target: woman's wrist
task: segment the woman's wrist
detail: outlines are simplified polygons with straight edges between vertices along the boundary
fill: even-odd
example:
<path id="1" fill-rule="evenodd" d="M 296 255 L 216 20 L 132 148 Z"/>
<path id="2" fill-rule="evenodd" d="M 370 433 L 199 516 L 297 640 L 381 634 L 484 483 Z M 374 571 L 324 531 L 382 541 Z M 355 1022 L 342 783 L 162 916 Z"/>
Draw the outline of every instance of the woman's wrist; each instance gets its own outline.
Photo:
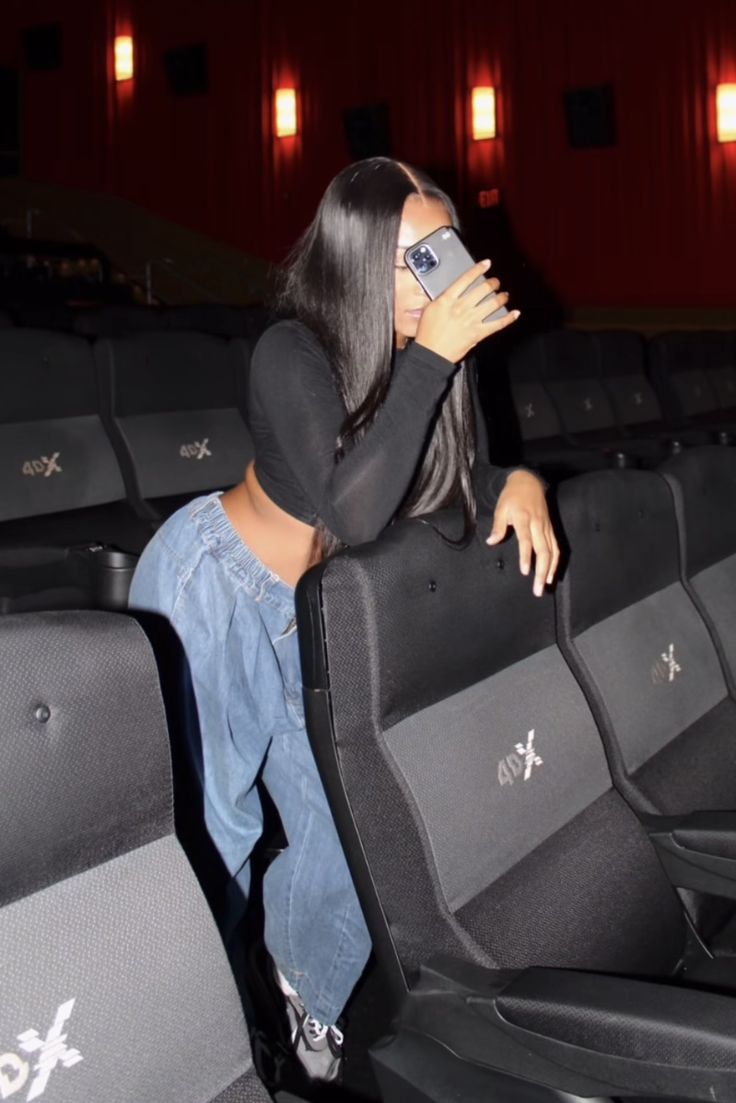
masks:
<path id="1" fill-rule="evenodd" d="M 544 479 L 537 473 L 526 467 L 514 467 L 508 471 L 504 485 L 508 485 L 512 480 L 515 482 L 522 482 L 526 479 L 532 479 L 541 486 L 542 490 L 546 492 L 548 485 Z"/>

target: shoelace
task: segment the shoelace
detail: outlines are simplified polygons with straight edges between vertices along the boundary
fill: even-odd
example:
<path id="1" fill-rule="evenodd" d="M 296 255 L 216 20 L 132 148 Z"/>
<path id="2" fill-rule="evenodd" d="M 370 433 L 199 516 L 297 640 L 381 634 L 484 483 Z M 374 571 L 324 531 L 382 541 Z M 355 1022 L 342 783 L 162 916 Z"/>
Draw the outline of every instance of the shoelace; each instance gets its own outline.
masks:
<path id="1" fill-rule="evenodd" d="M 305 1025 L 311 1039 L 316 1042 L 322 1041 L 329 1032 L 338 1048 L 343 1045 L 344 1037 L 342 1032 L 335 1026 L 331 1027 L 321 1023 L 311 1016 L 307 1016 Z"/>

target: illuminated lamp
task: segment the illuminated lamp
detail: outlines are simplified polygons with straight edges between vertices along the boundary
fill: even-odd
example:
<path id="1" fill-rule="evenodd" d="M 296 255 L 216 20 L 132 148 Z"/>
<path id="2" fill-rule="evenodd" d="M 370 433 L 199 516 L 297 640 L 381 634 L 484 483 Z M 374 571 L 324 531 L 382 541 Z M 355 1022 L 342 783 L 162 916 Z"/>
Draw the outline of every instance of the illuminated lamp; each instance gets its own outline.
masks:
<path id="1" fill-rule="evenodd" d="M 278 88 L 275 93 L 275 132 L 277 137 L 287 137 L 294 136 L 298 133 L 297 116 L 297 97 L 295 88 Z"/>
<path id="2" fill-rule="evenodd" d="M 736 83 L 726 83 L 716 86 L 716 102 L 717 134 L 719 142 L 729 142 L 736 141 Z"/>
<path id="3" fill-rule="evenodd" d="M 114 44 L 114 63 L 115 79 L 117 82 L 126 81 L 132 79 L 134 72 L 133 47 L 133 38 L 129 35 L 121 35 L 115 37 Z"/>
<path id="4" fill-rule="evenodd" d="M 480 140 L 496 138 L 495 88 L 491 87 L 473 87 L 471 96 L 472 112 L 472 140 Z"/>

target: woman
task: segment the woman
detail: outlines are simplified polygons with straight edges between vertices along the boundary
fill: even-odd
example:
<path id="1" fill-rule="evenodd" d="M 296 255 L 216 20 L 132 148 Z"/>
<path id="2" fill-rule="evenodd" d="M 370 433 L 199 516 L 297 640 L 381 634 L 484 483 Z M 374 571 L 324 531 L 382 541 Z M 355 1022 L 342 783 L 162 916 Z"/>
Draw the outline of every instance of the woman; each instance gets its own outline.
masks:
<path id="1" fill-rule="evenodd" d="M 342 1038 L 335 1024 L 367 959 L 370 943 L 304 730 L 293 588 L 308 566 L 338 547 L 373 539 L 398 516 L 417 515 L 451 504 L 463 507 L 468 528 L 474 527 L 477 501 L 496 512 L 488 543 L 500 541 L 511 524 L 517 533 L 522 573 L 528 573 L 536 555 L 535 593 L 552 581 L 559 557 L 541 482 L 528 471 L 505 472 L 491 466 L 476 445 L 475 395 L 463 360 L 479 341 L 516 321 L 518 311 L 489 324 L 487 294 L 507 302 L 494 278 L 466 297 L 461 294 L 491 263 L 483 260 L 431 304 L 403 260 L 405 249 L 437 228 L 457 221 L 451 201 L 422 174 L 390 159 L 374 158 L 345 168 L 330 184 L 314 218 L 287 266 L 281 302 L 292 317 L 271 327 L 258 342 L 251 368 L 250 419 L 256 455 L 241 484 L 226 493 L 198 499 L 169 518 L 145 550 L 132 583 L 131 604 L 166 614 L 182 639 L 190 664 L 202 734 L 206 820 L 210 833 L 244 896 L 248 893 L 250 852 L 261 831 L 261 812 L 255 782 L 261 776 L 279 810 L 289 845 L 269 867 L 264 882 L 265 938 L 287 1006 L 296 1051 L 311 1076 L 329 1079 L 336 1075 Z"/>

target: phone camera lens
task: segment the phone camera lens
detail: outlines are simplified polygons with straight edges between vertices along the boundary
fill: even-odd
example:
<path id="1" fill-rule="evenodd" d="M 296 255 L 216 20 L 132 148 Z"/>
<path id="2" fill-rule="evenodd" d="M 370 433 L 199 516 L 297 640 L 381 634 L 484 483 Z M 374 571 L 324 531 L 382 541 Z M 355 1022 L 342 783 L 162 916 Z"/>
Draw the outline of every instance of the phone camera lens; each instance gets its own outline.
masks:
<path id="1" fill-rule="evenodd" d="M 417 248 L 410 253 L 410 259 L 415 270 L 418 275 L 424 275 L 431 271 L 438 266 L 438 260 L 432 249 L 428 246 L 424 245 Z"/>

